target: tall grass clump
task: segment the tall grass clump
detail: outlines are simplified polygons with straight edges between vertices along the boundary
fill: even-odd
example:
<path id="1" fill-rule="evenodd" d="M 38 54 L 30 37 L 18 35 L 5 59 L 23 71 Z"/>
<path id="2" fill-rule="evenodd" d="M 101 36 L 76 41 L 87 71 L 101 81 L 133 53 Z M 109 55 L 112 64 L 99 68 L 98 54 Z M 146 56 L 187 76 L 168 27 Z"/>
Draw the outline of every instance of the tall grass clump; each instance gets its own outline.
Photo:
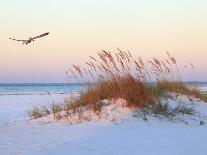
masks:
<path id="1" fill-rule="evenodd" d="M 107 99 L 113 99 L 124 98 L 127 102 L 126 106 L 133 108 L 141 108 L 150 106 L 156 104 L 163 95 L 168 92 L 175 92 L 179 93 L 193 96 L 201 99 L 206 101 L 206 96 L 202 94 L 202 92 L 197 89 L 188 87 L 180 80 L 180 76 L 176 59 L 169 53 L 167 52 L 166 58 L 162 59 L 154 57 L 149 60 L 145 60 L 140 57 L 136 58 L 128 51 L 120 50 L 122 49 L 117 48 L 117 51 L 113 53 L 105 50 L 103 50 L 97 53 L 97 57 L 89 56 L 89 60 L 82 63 L 82 65 L 72 64 L 66 73 L 69 79 L 73 82 L 75 81 L 79 83 L 87 83 L 87 88 L 76 98 L 66 99 L 63 107 L 59 108 L 55 107 L 59 110 L 64 110 L 67 114 L 71 114 L 71 110 L 74 113 L 80 113 L 85 109 L 91 110 L 97 113 L 97 114 L 101 112 L 102 104 L 102 100 Z M 52 107 L 51 113 L 54 113 L 54 107 Z"/>
<path id="2" fill-rule="evenodd" d="M 89 84 L 88 88 L 75 100 L 77 106 L 88 106 L 95 110 L 100 110 L 100 106 L 97 108 L 99 102 L 104 99 L 117 98 L 124 98 L 127 102 L 127 106 L 132 107 L 142 107 L 147 105 L 154 104 L 164 93 L 169 92 L 176 92 L 188 95 L 192 95 L 196 97 L 204 99 L 204 95 L 198 90 L 187 86 L 182 82 L 180 82 L 180 78 L 178 66 L 176 59 L 169 53 L 167 51 L 167 55 L 165 59 L 161 59 L 154 57 L 150 60 L 147 61 L 142 59 L 141 57 L 136 58 L 128 51 L 124 51 L 118 48 L 117 51 L 112 53 L 108 51 L 104 50 L 97 53 L 98 57 L 94 57 L 90 56 L 88 61 L 85 61 L 83 65 L 73 65 L 68 71 L 73 78 L 75 80 Z M 66 104 L 71 104 L 69 100 Z M 148 84 L 153 83 L 155 84 Z M 73 103 L 74 106 L 74 100 Z"/>

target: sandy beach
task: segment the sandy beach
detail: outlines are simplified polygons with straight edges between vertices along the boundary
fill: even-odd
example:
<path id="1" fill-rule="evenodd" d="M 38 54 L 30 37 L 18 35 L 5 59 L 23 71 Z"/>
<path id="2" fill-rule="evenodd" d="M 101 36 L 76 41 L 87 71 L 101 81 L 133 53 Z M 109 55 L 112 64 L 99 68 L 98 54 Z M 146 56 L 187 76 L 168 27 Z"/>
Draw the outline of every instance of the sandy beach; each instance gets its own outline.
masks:
<path id="1" fill-rule="evenodd" d="M 7 155 L 15 154 L 22 155 L 45 155 L 60 154 L 65 155 L 69 153 L 75 155 L 87 154 L 94 155 L 100 154 L 101 155 L 109 154 L 113 155 L 117 154 L 122 155 L 128 154 L 132 155 L 143 154 L 173 154 L 187 154 L 191 155 L 195 154 L 204 155 L 207 150 L 206 148 L 207 138 L 206 131 L 207 127 L 206 124 L 202 125 L 199 124 L 199 120 L 207 121 L 207 104 L 194 101 L 190 102 L 185 100 L 191 106 L 195 107 L 197 114 L 202 116 L 196 117 L 187 116 L 183 119 L 189 122 L 188 124 L 178 121 L 171 121 L 163 119 L 150 118 L 147 122 L 139 118 L 127 117 L 116 122 L 113 122 L 109 120 L 104 120 L 84 122 L 80 124 L 70 125 L 69 123 L 49 122 L 30 120 L 28 116 L 27 111 L 32 109 L 34 105 L 51 105 L 51 98 L 57 102 L 63 102 L 67 95 L 17 95 L 9 96 L 0 96 L 0 135 L 1 139 L 0 146 L 0 154 Z"/>
<path id="2" fill-rule="evenodd" d="M 207 155 L 207 47 L 206 43 L 207 37 L 207 0 L 94 0 L 0 0 L 0 44 L 0 155 Z"/>

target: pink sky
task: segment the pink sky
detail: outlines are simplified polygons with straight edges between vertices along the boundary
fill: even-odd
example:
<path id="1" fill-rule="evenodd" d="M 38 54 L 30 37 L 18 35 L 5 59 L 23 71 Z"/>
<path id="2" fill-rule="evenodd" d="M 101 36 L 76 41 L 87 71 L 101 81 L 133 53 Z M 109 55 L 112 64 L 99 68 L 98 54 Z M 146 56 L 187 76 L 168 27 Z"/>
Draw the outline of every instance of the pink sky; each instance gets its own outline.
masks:
<path id="1" fill-rule="evenodd" d="M 92 0 L 87 1 L 81 0 L 61 0 L 57 1 L 53 0 L 47 0 L 25 1 L 9 0 L 0 2 L 1 15 L 0 16 L 1 21 L 0 38 L 1 45 L 0 54 L 0 82 L 64 82 L 66 78 L 64 72 L 73 63 L 79 63 L 86 59 L 90 55 L 94 55 L 101 49 L 114 50 L 118 47 L 129 50 L 136 56 L 151 57 L 156 56 L 162 58 L 167 50 L 174 55 L 182 65 L 193 63 L 196 67 L 196 80 L 207 81 L 207 71 L 206 73 L 207 64 L 206 60 L 207 56 L 207 47 L 206 43 L 207 37 L 207 2 L 203 0 L 183 0 L 182 2 L 177 0 L 172 1 L 168 0 L 164 1 L 160 0 L 155 1 L 151 0 L 147 1 L 136 0 L 123 1 L 125 0 L 104 0 L 106 1 Z M 10 37 L 14 37 L 18 39 L 22 39 L 37 35 L 49 31 L 49 36 L 37 40 L 33 43 L 27 46 L 21 46 L 21 43 L 15 42 L 8 39 Z M 194 80 L 195 76 L 192 73 L 182 70 L 184 80 Z"/>

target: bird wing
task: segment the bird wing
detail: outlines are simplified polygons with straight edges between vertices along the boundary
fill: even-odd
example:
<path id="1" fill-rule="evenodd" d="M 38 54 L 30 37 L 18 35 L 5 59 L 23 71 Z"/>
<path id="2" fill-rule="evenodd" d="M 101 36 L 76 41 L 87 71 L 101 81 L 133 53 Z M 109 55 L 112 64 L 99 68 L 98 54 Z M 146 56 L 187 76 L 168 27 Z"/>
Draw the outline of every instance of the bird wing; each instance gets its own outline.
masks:
<path id="1" fill-rule="evenodd" d="M 27 41 L 25 40 L 21 40 L 10 38 L 9 39 L 16 41 Z"/>
<path id="2" fill-rule="evenodd" d="M 49 34 L 49 32 L 42 34 L 38 36 L 31 38 L 34 39 L 35 39 L 43 37 Z"/>

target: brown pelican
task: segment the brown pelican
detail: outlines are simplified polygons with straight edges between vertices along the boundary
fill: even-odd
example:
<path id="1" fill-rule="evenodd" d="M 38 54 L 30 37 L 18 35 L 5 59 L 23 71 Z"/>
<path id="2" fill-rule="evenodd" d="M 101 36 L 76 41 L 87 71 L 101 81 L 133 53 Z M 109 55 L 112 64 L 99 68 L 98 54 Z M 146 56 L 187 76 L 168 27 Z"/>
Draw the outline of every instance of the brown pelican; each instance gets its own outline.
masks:
<path id="1" fill-rule="evenodd" d="M 25 40 L 21 40 L 10 38 L 9 39 L 16 41 L 22 41 L 22 45 L 26 44 L 26 45 L 30 43 L 36 39 L 39 38 L 43 37 L 49 34 L 49 32 L 45 33 L 35 37 L 29 37 L 29 39 Z"/>

